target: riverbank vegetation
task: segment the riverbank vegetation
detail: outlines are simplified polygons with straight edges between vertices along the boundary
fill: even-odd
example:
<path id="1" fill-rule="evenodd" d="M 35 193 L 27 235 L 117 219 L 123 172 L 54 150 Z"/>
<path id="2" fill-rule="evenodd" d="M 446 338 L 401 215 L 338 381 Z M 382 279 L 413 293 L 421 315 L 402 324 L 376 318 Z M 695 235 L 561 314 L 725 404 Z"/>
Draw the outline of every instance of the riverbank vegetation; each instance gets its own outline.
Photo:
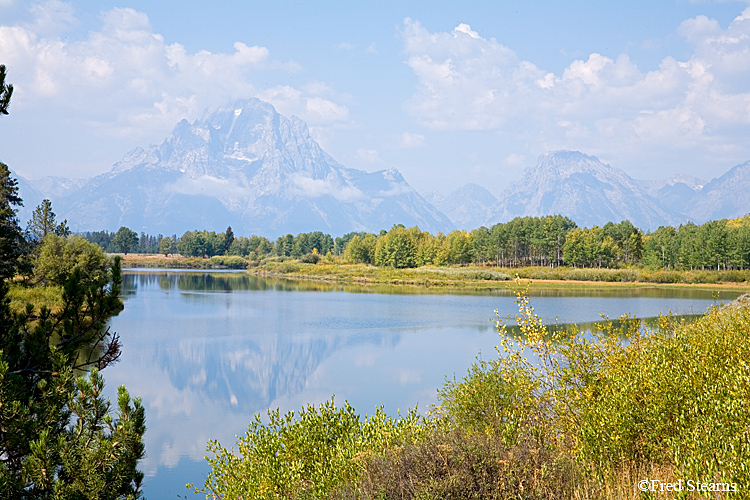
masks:
<path id="1" fill-rule="evenodd" d="M 199 491 L 209 498 L 418 499 L 540 499 L 745 498 L 750 479 L 750 354 L 750 311 L 746 303 L 712 311 L 689 325 L 665 316 L 657 330 L 644 332 L 639 321 L 627 316 L 616 322 L 602 321 L 599 334 L 585 334 L 578 330 L 548 331 L 536 316 L 523 291 L 518 294 L 520 336 L 510 336 L 499 322 L 500 344 L 497 358 L 477 361 L 462 379 L 450 378 L 438 393 L 440 404 L 421 417 L 415 411 L 391 420 L 378 411 L 371 417 L 363 417 L 347 404 L 337 408 L 332 401 L 284 415 L 271 411 L 267 420 L 256 418 L 234 448 L 225 448 L 215 441 L 210 444 L 212 471 Z M 639 483 L 648 479 L 657 491 L 640 492 Z M 680 484 L 684 491 L 667 490 L 661 484 Z"/>
<path id="2" fill-rule="evenodd" d="M 591 282 L 614 284 L 713 284 L 750 286 L 750 270 L 717 271 L 713 270 L 659 270 L 653 271 L 643 268 L 608 269 L 604 268 L 575 268 L 564 266 L 554 268 L 542 267 L 502 268 L 487 266 L 448 266 L 442 267 L 428 266 L 401 269 L 360 264 L 350 264 L 335 260 L 321 260 L 316 264 L 305 263 L 295 259 L 268 259 L 249 269 L 249 272 L 298 279 L 313 279 L 362 284 L 393 284 L 433 286 L 459 286 L 481 288 L 496 288 L 502 285 L 498 282 L 511 280 L 513 275 L 538 282 L 551 281 L 557 284 Z"/>
<path id="3" fill-rule="evenodd" d="M 471 282 L 485 287 L 487 281 L 500 281 L 515 276 L 538 280 L 702 284 L 709 283 L 750 283 L 750 215 L 732 220 L 709 221 L 701 226 L 689 223 L 676 228 L 664 226 L 647 235 L 627 221 L 606 224 L 602 227 L 580 228 L 570 219 L 558 215 L 542 217 L 521 217 L 488 228 L 432 234 L 417 227 L 408 228 L 398 225 L 378 233 L 352 233 L 336 238 L 319 231 L 279 237 L 273 242 L 261 236 L 235 236 L 230 226 L 225 232 L 189 231 L 179 237 L 139 236 L 125 227 L 114 233 L 86 233 L 84 237 L 105 249 L 123 254 L 126 267 L 149 267 L 249 269 L 257 273 L 291 277 L 380 283 L 427 284 L 449 286 Z"/>

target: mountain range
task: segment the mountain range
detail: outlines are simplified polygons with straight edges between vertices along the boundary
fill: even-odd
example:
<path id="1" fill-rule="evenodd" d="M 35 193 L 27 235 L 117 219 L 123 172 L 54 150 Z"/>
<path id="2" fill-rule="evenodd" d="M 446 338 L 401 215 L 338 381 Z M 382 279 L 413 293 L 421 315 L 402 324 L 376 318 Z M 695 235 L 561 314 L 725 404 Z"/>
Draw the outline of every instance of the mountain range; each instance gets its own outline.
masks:
<path id="1" fill-rule="evenodd" d="M 661 181 L 634 180 L 622 170 L 577 151 L 555 151 L 542 155 L 535 166 L 524 169 L 521 179 L 510 186 L 497 198 L 482 186 L 468 183 L 445 197 L 436 192 L 421 196 L 395 168 L 370 173 L 341 166 L 313 140 L 303 120 L 283 117 L 268 103 L 255 99 L 237 101 L 207 112 L 192 123 L 182 119 L 162 143 L 132 150 L 108 172 L 87 180 L 52 177 L 31 181 L 18 177 L 20 191 L 26 205 L 18 216 L 23 225 L 43 198 L 50 198 L 59 219 L 67 218 L 72 231 L 115 230 L 121 226 L 152 234 L 178 234 L 195 229 L 222 231 L 230 224 L 236 234 L 274 236 L 319 230 L 336 236 L 352 231 L 377 232 L 398 223 L 432 232 L 488 226 L 520 216 L 566 215 L 582 227 L 628 219 L 643 230 L 653 230 L 661 226 L 742 216 L 750 211 L 750 161 L 737 166 L 710 182 L 680 174 Z"/>
<path id="2" fill-rule="evenodd" d="M 432 194 L 427 196 L 437 209 L 444 213 L 459 227 L 474 228 L 507 221 L 518 216 L 542 216 L 552 214 L 560 214 L 570 217 L 580 226 L 603 225 L 611 221 L 629 220 L 642 230 L 654 230 L 663 225 L 677 226 L 688 221 L 702 223 L 708 220 L 740 217 L 750 212 L 750 161 L 734 167 L 722 176 L 707 183 L 699 178 L 681 175 L 659 181 L 634 180 L 622 170 L 603 163 L 598 158 L 575 151 L 556 151 L 540 156 L 536 165 L 525 169 L 520 180 L 510 186 L 497 198 L 484 188 L 474 184 L 463 186 L 444 198 Z"/>
<path id="3" fill-rule="evenodd" d="M 223 230 L 230 225 L 237 234 L 274 236 L 318 230 L 337 235 L 352 231 L 378 231 L 398 223 L 417 226 L 433 232 L 454 229 L 453 224 L 415 191 L 395 168 L 371 173 L 342 167 L 311 138 L 306 123 L 295 117 L 287 118 L 277 113 L 271 105 L 256 99 L 235 102 L 210 112 L 194 122 L 181 121 L 161 144 L 132 150 L 108 172 L 77 186 L 74 181 L 47 178 L 35 183 L 23 180 L 20 185 L 27 207 L 44 197 L 51 198 L 56 213 L 68 220 L 72 230 L 115 230 L 121 226 L 152 234 L 178 234 L 195 229 Z"/>

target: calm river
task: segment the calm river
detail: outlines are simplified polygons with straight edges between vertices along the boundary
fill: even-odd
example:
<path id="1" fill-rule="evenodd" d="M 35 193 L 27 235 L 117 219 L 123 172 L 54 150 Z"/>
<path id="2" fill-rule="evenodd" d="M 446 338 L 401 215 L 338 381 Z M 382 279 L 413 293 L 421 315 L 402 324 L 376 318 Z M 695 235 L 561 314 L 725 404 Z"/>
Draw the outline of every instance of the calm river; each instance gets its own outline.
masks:
<path id="1" fill-rule="evenodd" d="M 125 383 L 132 396 L 142 397 L 146 410 L 146 458 L 140 466 L 146 475 L 144 490 L 147 499 L 176 499 L 176 495 L 194 497 L 184 486 L 186 482 L 202 484 L 209 469 L 203 458 L 208 439 L 217 439 L 225 446 L 233 445 L 236 435 L 243 434 L 253 415 L 270 407 L 290 410 L 335 397 L 337 404 L 347 400 L 361 413 L 372 413 L 379 404 L 392 416 L 419 404 L 420 412 L 436 402 L 436 390 L 448 376 L 462 377 L 477 355 L 493 358 L 498 338 L 494 327 L 495 309 L 504 317 L 517 311 L 508 289 L 474 295 L 406 293 L 387 287 L 372 289 L 270 280 L 235 272 L 189 272 L 160 270 L 151 272 L 126 271 L 123 285 L 124 311 L 112 321 L 112 330 L 120 333 L 124 351 L 119 362 L 103 371 L 110 399 L 116 400 L 116 387 Z M 691 289 L 670 290 L 660 289 L 620 290 L 603 289 L 569 290 L 531 292 L 536 311 L 548 322 L 588 322 L 598 320 L 603 313 L 613 318 L 628 312 L 643 318 L 656 316 L 660 311 L 687 314 L 703 313 L 714 301 L 711 291 Z M 740 293 L 720 292 L 718 301 L 730 301 Z"/>

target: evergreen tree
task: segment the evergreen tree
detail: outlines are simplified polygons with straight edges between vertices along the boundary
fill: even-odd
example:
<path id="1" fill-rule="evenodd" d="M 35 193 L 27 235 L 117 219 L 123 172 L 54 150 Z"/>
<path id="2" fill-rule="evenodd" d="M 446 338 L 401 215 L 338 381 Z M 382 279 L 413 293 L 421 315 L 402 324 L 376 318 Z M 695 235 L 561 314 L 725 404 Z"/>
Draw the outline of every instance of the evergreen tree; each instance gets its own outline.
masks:
<path id="1" fill-rule="evenodd" d="M 10 311 L 5 282 L 0 279 L 0 430 L 0 497 L 37 499 L 60 498 L 122 499 L 139 497 L 143 474 L 137 470 L 137 463 L 143 456 L 144 410 L 138 398 L 132 401 L 124 387 L 119 390 L 117 417 L 113 418 L 109 411 L 109 402 L 102 398 L 103 380 L 98 371 L 118 359 L 120 351 L 119 337 L 108 330 L 107 321 L 121 310 L 119 259 L 108 274 L 88 281 L 80 269 L 75 269 L 65 282 L 62 307 L 55 313 L 44 307 L 37 311 L 30 305 L 21 313 Z M 88 377 L 76 376 L 77 371 L 92 369 Z"/>
<path id="2" fill-rule="evenodd" d="M 234 241 L 235 237 L 233 232 L 231 226 L 228 226 L 224 234 L 224 240 L 221 254 L 228 254 L 229 249 Z"/>
<path id="3" fill-rule="evenodd" d="M 25 241 L 17 219 L 15 207 L 22 206 L 22 201 L 18 194 L 17 180 L 11 177 L 9 167 L 0 161 L 0 279 L 8 279 L 13 277 L 18 269 L 18 258 L 24 253 Z"/>
<path id="4" fill-rule="evenodd" d="M 40 205 L 36 207 L 32 215 L 32 219 L 27 222 L 27 233 L 35 240 L 41 240 L 46 236 L 53 233 L 59 236 L 66 236 L 70 234 L 70 230 L 67 224 L 67 219 L 56 225 L 56 215 L 52 210 L 51 201 L 45 198 Z"/>
<path id="5" fill-rule="evenodd" d="M 0 65 L 0 115 L 8 115 L 8 108 L 10 104 L 10 100 L 14 89 L 13 85 L 9 84 L 5 85 L 6 69 L 5 65 Z"/>

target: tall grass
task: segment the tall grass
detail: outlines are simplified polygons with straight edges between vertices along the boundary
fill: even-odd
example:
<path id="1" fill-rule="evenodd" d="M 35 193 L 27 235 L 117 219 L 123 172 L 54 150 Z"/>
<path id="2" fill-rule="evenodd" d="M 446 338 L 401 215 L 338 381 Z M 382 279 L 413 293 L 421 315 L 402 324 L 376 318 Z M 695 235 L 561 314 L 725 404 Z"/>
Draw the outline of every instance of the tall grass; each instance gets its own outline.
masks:
<path id="1" fill-rule="evenodd" d="M 727 270 L 723 271 L 709 270 L 649 270 L 645 268 L 582 268 L 560 267 L 553 268 L 545 267 L 526 267 L 514 269 L 500 269 L 504 272 L 516 275 L 522 278 L 576 281 L 629 282 L 658 283 L 679 283 L 690 284 L 713 283 L 745 283 L 750 281 L 750 270 Z"/>
<path id="2" fill-rule="evenodd" d="M 54 312 L 61 308 L 63 304 L 62 297 L 63 288 L 59 286 L 42 286 L 28 287 L 15 283 L 11 282 L 9 288 L 8 295 L 10 299 L 10 304 L 11 310 L 19 312 L 26 309 L 27 304 L 31 304 L 34 310 L 39 311 L 43 306 Z"/>
<path id="3" fill-rule="evenodd" d="M 322 259 L 316 264 L 303 262 L 296 259 L 271 258 L 265 260 L 256 268 L 256 272 L 284 275 L 288 277 L 336 280 L 359 282 L 445 286 L 452 286 L 464 284 L 482 284 L 491 286 L 492 282 L 512 280 L 512 276 L 536 280 L 553 280 L 577 282 L 637 283 L 690 284 L 750 283 L 750 270 L 651 270 L 637 267 L 612 269 L 604 268 L 540 267 L 503 268 L 479 266 L 450 266 L 442 267 L 428 266 L 400 269 L 362 264 L 346 264 L 333 259 Z"/>

